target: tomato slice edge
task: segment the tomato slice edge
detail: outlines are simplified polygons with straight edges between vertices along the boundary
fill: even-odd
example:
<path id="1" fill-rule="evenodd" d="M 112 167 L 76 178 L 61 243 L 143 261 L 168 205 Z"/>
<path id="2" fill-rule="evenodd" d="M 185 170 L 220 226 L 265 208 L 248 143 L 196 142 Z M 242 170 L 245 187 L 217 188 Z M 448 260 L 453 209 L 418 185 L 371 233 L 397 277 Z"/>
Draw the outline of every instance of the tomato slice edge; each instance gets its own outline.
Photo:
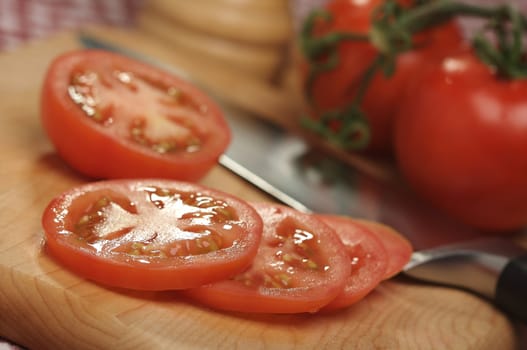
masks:
<path id="1" fill-rule="evenodd" d="M 348 307 L 356 303 L 365 297 L 382 282 L 388 265 L 389 257 L 384 245 L 378 237 L 366 227 L 357 224 L 355 220 L 350 217 L 340 215 L 324 214 L 313 214 L 328 225 L 333 228 L 344 244 L 352 266 L 350 274 L 342 291 L 334 300 L 324 307 L 323 311 L 332 311 Z"/>
<path id="2" fill-rule="evenodd" d="M 378 222 L 360 219 L 355 219 L 356 223 L 364 226 L 379 237 L 389 255 L 388 265 L 385 274 L 384 279 L 388 279 L 398 274 L 409 261 L 414 250 L 412 244 L 407 239 L 394 229 L 391 227 Z"/>

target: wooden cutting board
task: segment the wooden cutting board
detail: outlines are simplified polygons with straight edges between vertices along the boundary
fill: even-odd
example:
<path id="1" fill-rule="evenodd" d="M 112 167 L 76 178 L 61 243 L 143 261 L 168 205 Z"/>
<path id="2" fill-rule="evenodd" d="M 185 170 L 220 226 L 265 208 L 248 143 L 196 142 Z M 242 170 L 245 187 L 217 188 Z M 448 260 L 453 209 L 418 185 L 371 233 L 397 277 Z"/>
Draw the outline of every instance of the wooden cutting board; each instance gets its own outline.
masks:
<path id="1" fill-rule="evenodd" d="M 336 348 L 359 349 L 514 349 L 518 342 L 513 325 L 491 305 L 472 295 L 457 290 L 420 284 L 397 278 L 385 282 L 363 301 L 347 310 L 328 315 L 251 315 L 216 312 L 183 299 L 172 293 L 135 292 L 106 288 L 79 278 L 60 267 L 42 251 L 43 235 L 40 223 L 41 212 L 51 198 L 74 185 L 89 181 L 71 170 L 58 158 L 39 123 L 39 92 L 44 72 L 49 62 L 59 53 L 78 47 L 74 33 L 64 33 L 49 40 L 35 43 L 18 51 L 0 55 L 0 309 L 0 335 L 33 349 L 259 349 L 332 349 Z M 264 195 L 218 166 L 202 181 L 209 186 L 218 187 L 250 200 L 267 199 Z M 151 42 L 142 40 L 135 34 L 120 34 L 121 43 L 145 49 L 153 47 Z"/>

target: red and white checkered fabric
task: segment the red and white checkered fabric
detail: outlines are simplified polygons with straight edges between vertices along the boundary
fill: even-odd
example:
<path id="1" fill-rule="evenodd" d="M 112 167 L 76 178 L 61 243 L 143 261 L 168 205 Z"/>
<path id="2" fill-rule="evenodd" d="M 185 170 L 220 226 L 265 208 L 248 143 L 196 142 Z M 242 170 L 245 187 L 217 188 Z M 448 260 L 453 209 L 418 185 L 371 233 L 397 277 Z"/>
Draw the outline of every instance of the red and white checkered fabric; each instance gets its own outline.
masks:
<path id="1" fill-rule="evenodd" d="M 0 50 L 12 50 L 27 40 L 42 38 L 62 29 L 73 29 L 89 24 L 104 24 L 120 26 L 131 26 L 134 22 L 135 16 L 143 1 L 139 0 L 0 0 Z"/>

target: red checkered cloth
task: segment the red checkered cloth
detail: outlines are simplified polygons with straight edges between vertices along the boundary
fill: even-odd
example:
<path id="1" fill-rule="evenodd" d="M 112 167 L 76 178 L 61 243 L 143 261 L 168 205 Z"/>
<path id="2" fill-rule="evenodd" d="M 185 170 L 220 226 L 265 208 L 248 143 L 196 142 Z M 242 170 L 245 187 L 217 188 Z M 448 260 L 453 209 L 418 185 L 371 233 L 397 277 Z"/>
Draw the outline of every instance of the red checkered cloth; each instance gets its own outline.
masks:
<path id="1" fill-rule="evenodd" d="M 134 24 L 137 13 L 144 0 L 0 0 L 0 51 L 12 50 L 22 43 L 32 39 L 43 38 L 63 29 L 75 29 L 90 24 L 103 24 L 119 26 L 130 26 Z"/>

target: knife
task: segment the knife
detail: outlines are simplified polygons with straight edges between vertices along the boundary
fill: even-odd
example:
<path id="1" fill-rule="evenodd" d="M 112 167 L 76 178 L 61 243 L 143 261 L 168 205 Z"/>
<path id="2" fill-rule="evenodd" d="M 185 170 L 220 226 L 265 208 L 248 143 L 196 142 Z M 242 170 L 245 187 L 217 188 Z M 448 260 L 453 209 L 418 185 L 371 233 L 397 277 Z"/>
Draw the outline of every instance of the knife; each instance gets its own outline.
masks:
<path id="1" fill-rule="evenodd" d="M 221 165 L 283 203 L 301 211 L 346 215 L 380 222 L 392 227 L 406 236 L 416 250 L 402 272 L 408 276 L 432 283 L 456 287 L 472 292 L 493 302 L 500 308 L 514 318 L 527 323 L 527 250 L 513 243 L 511 239 L 489 237 L 448 217 L 424 203 L 403 185 L 396 186 L 392 183 L 363 172 L 318 149 L 314 149 L 302 138 L 278 126 L 224 101 L 214 91 L 209 91 L 193 79 L 189 73 L 153 60 L 139 53 L 81 32 L 78 37 L 84 48 L 109 50 L 156 66 L 189 81 L 213 98 L 223 110 L 231 128 L 233 136 L 231 144 L 219 161 Z"/>

